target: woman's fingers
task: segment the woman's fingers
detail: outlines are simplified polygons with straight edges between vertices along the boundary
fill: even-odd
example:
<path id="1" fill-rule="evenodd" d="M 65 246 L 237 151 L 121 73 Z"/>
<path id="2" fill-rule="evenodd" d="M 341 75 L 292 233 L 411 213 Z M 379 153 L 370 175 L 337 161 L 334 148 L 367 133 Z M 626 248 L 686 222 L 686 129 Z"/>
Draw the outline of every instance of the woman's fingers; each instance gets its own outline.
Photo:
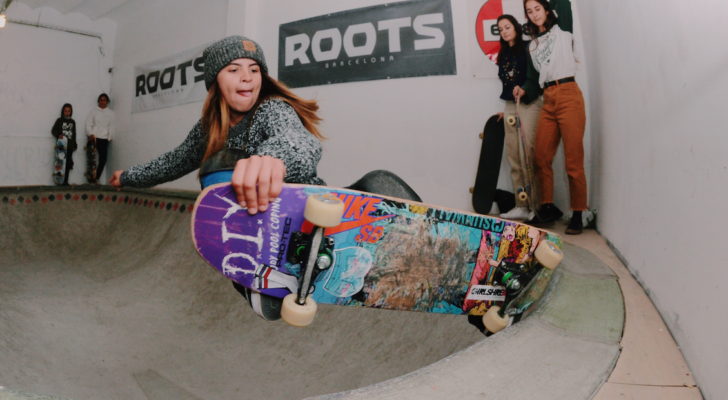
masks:
<path id="1" fill-rule="evenodd" d="M 270 200 L 275 200 L 280 194 L 282 190 L 282 186 L 286 173 L 286 169 L 285 164 L 281 160 L 273 158 L 273 168 L 272 172 L 271 177 Z"/>
<path id="2" fill-rule="evenodd" d="M 248 211 L 251 215 L 255 215 L 258 211 L 258 205 L 257 186 L 259 173 L 261 168 L 262 160 L 259 156 L 251 156 L 248 160 L 247 166 L 243 180 L 242 188 L 247 205 Z"/>
<path id="3" fill-rule="evenodd" d="M 232 185 L 236 195 L 238 202 L 241 207 L 247 207 L 247 204 L 245 194 L 243 190 L 243 183 L 249 159 L 242 159 L 237 161 L 233 173 L 231 180 Z"/>
<path id="4" fill-rule="evenodd" d="M 117 170 L 119 171 L 115 171 L 111 178 L 109 179 L 109 183 L 118 190 L 120 190 L 122 186 L 120 182 L 120 176 L 123 172 L 123 170 Z"/>
<path id="5" fill-rule="evenodd" d="M 286 169 L 284 164 L 281 160 L 268 156 L 252 156 L 247 159 L 239 160 L 236 164 L 231 181 L 234 190 L 239 203 L 242 207 L 246 207 L 248 211 L 251 215 L 255 215 L 258 211 L 263 212 L 267 210 L 271 201 L 278 197 L 281 191 L 284 178 L 286 173 Z"/>
<path id="6" fill-rule="evenodd" d="M 504 113 L 500 112 L 497 113 L 498 117 L 497 122 L 502 120 L 504 116 Z"/>
<path id="7" fill-rule="evenodd" d="M 262 157 L 261 162 L 261 167 L 258 176 L 258 209 L 262 212 L 266 211 L 268 207 L 270 191 L 272 170 L 273 166 L 273 158 L 269 157 Z"/>

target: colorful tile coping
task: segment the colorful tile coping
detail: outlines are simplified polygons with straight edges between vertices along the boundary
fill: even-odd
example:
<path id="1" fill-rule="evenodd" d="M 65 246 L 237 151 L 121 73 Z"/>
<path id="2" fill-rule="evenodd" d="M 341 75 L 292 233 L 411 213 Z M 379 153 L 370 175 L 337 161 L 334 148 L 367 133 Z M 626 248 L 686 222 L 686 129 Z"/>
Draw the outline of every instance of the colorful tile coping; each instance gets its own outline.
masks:
<path id="1" fill-rule="evenodd" d="M 35 194 L 1 195 L 0 203 L 11 205 L 11 206 L 38 203 L 46 204 L 57 202 L 68 202 L 107 203 L 120 204 L 131 206 L 144 207 L 183 213 L 185 212 L 192 213 L 194 206 L 194 202 L 188 203 L 184 203 L 147 198 L 135 196 L 110 194 L 70 193 L 64 193 L 60 192 L 55 194 Z"/>

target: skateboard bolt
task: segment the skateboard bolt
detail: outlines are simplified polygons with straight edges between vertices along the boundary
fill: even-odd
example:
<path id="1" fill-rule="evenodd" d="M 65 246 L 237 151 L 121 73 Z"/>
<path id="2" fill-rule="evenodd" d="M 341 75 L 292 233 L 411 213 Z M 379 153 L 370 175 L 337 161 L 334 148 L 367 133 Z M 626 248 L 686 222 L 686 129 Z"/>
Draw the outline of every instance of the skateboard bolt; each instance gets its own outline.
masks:
<path id="1" fill-rule="evenodd" d="M 326 254 L 320 254 L 317 259 L 316 261 L 316 265 L 319 269 L 324 270 L 328 269 L 331 266 L 332 262 L 331 258 Z"/>

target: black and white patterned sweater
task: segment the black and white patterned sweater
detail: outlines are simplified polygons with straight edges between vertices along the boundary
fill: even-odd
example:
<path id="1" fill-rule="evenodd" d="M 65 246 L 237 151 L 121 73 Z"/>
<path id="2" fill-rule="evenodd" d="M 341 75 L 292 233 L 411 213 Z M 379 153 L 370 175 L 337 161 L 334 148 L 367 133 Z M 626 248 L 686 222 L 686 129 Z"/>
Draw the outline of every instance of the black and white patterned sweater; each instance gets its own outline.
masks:
<path id="1" fill-rule="evenodd" d="M 225 147 L 244 150 L 248 157 L 253 155 L 274 157 L 283 161 L 287 171 L 284 181 L 288 183 L 300 183 L 318 185 L 325 185 L 324 181 L 317 176 L 317 165 L 321 157 L 322 148 L 318 139 L 305 129 L 298 115 L 290 105 L 279 99 L 265 100 L 254 113 L 248 113 L 240 123 L 230 129 Z M 200 120 L 196 123 L 183 143 L 175 149 L 147 163 L 131 167 L 120 176 L 121 185 L 139 188 L 147 188 L 182 177 L 200 167 L 206 149 Z"/>

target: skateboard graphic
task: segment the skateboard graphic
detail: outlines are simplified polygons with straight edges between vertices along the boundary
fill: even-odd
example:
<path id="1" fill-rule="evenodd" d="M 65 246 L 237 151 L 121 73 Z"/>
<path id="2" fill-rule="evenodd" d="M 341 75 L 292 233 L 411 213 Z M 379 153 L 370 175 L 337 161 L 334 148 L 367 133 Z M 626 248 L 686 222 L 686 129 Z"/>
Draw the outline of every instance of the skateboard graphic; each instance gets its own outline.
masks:
<path id="1" fill-rule="evenodd" d="M 516 194 L 521 201 L 526 201 L 529 205 L 529 209 L 537 213 L 538 206 L 533 195 L 534 182 L 530 160 L 526 145 L 525 135 L 519 114 L 520 102 L 520 95 L 516 100 L 516 114 L 507 116 L 506 122 L 510 126 L 515 126 L 518 132 L 520 160 L 521 162 L 521 169 L 525 172 L 524 177 L 524 181 L 525 187 L 516 188 Z"/>
<path id="2" fill-rule="evenodd" d="M 476 176 L 475 186 L 471 189 L 473 194 L 472 199 L 473 209 L 480 214 L 486 214 L 490 213 L 493 203 L 496 191 L 500 169 L 505 139 L 505 130 L 503 121 L 498 121 L 498 116 L 495 115 L 489 118 L 481 135 L 482 141 L 480 156 Z"/>
<path id="3" fill-rule="evenodd" d="M 66 137 L 62 135 L 60 135 L 56 142 L 54 150 L 54 167 L 52 176 L 55 184 L 60 185 L 64 184 L 67 158 L 67 151 L 68 141 Z"/>
<path id="4" fill-rule="evenodd" d="M 96 171 L 98 164 L 98 153 L 96 149 L 96 141 L 89 138 L 85 147 L 84 148 L 86 151 L 86 169 L 85 176 L 90 184 L 96 184 Z"/>
<path id="5" fill-rule="evenodd" d="M 311 323 L 318 303 L 466 315 L 482 315 L 487 329 L 494 333 L 508 325 L 510 317 L 526 312 L 539 300 L 561 258 L 561 238 L 557 235 L 515 222 L 352 190 L 310 185 L 284 184 L 281 194 L 265 212 L 251 216 L 237 202 L 232 186 L 228 182 L 210 186 L 200 193 L 194 208 L 191 227 L 193 241 L 198 252 L 208 263 L 226 277 L 263 295 L 284 298 L 281 315 L 286 322 L 296 326 L 305 326 Z"/>

